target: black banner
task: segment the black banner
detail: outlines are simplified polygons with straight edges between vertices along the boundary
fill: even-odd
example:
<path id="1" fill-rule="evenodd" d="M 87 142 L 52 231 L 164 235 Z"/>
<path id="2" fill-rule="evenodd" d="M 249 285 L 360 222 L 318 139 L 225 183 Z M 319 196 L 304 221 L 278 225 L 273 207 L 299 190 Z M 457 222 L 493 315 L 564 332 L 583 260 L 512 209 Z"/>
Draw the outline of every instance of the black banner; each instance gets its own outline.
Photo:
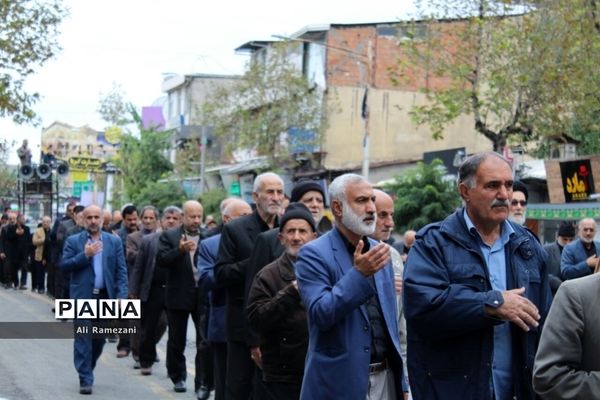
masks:
<path id="1" fill-rule="evenodd" d="M 562 162 L 561 161 L 560 166 L 563 185 L 563 189 L 565 197 L 565 202 L 570 203 L 568 202 L 589 201 L 589 196 L 595 193 L 594 183 L 590 160 L 586 160 Z"/>

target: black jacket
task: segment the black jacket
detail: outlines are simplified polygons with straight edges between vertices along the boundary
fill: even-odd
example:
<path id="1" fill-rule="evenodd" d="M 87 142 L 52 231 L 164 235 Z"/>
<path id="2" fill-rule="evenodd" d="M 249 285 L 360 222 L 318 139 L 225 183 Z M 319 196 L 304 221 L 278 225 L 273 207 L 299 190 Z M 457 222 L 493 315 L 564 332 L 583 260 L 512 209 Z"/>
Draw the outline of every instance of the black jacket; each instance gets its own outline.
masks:
<path id="1" fill-rule="evenodd" d="M 17 225 L 9 225 L 5 231 L 6 237 L 4 244 L 4 251 L 8 259 L 12 261 L 25 259 L 30 256 L 33 248 L 32 237 L 29 227 L 25 225 L 21 225 L 23 232 L 21 235 L 17 234 Z"/>
<path id="2" fill-rule="evenodd" d="M 226 289 L 226 331 L 227 339 L 232 341 L 245 342 L 248 334 L 248 326 L 244 310 L 245 300 L 245 278 L 247 265 L 257 237 L 260 233 L 266 231 L 269 227 L 255 210 L 252 214 L 238 218 L 224 225 L 220 242 L 217 261 L 214 268 L 215 282 L 217 286 Z"/>
<path id="3" fill-rule="evenodd" d="M 308 325 L 306 312 L 298 291 L 291 283 L 296 279 L 292 260 L 285 254 L 258 272 L 249 293 L 247 311 L 250 324 L 260 335 L 260 342 L 263 364 L 263 379 L 268 382 L 286 382 L 301 383 L 303 377 L 305 360 L 308 343 Z"/>
<path id="4" fill-rule="evenodd" d="M 274 228 L 260 234 L 256 239 L 253 250 L 248 262 L 245 279 L 245 298 L 247 301 L 250 289 L 258 272 L 267 265 L 278 259 L 285 250 L 278 237 L 279 233 L 279 228 Z M 246 339 L 247 344 L 252 347 L 259 345 L 259 339 L 257 334 L 250 329 Z"/>
<path id="5" fill-rule="evenodd" d="M 183 225 L 179 227 L 165 231 L 160 234 L 157 250 L 156 263 L 156 267 L 167 269 L 166 298 L 166 305 L 168 309 L 181 310 L 195 310 L 198 302 L 196 286 L 192 266 L 192 262 L 188 252 L 183 252 L 179 250 L 179 243 L 184 231 Z"/>

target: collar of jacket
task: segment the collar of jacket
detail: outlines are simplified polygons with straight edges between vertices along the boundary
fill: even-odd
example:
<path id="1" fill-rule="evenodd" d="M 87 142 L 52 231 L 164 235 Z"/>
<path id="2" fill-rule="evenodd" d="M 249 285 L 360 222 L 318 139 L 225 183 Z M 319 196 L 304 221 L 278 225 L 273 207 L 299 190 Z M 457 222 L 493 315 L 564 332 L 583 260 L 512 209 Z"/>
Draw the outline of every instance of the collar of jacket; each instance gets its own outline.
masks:
<path id="1" fill-rule="evenodd" d="M 258 209 L 253 210 L 253 214 L 261 227 L 261 231 L 263 232 L 272 229 L 262 218 L 258 212 Z M 279 227 L 279 217 L 275 217 L 275 222 L 273 228 L 275 228 Z"/>
<path id="2" fill-rule="evenodd" d="M 465 208 L 463 207 L 458 210 L 440 223 L 440 232 L 446 236 L 459 243 L 466 248 L 473 248 L 473 240 L 471 234 L 468 230 L 463 215 Z M 528 230 L 507 220 L 507 224 L 508 222 L 514 230 L 514 234 L 511 235 L 509 241 L 511 248 L 516 249 L 530 240 Z"/>
<path id="3" fill-rule="evenodd" d="M 287 253 L 288 252 L 284 252 L 280 257 L 279 261 L 278 266 L 279 273 L 282 279 L 283 280 L 289 282 L 296 280 L 294 269 L 294 262 Z"/>

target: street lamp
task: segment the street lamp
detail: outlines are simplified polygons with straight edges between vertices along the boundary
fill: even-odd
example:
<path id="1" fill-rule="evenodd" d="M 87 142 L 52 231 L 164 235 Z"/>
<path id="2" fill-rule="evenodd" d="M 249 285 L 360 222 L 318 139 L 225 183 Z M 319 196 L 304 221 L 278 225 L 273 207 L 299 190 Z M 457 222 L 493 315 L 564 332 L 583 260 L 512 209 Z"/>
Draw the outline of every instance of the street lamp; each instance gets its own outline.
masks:
<path id="1" fill-rule="evenodd" d="M 370 88 L 372 87 L 372 40 L 369 39 L 368 44 L 367 55 L 346 48 L 335 46 L 312 40 L 301 38 L 296 38 L 280 35 L 271 35 L 275 38 L 287 41 L 295 41 L 313 44 L 320 45 L 326 48 L 346 53 L 356 57 L 356 61 L 366 66 L 366 70 L 365 89 L 362 102 L 361 112 L 361 116 L 364 122 L 364 134 L 362 148 L 363 146 L 362 174 L 368 181 L 369 176 L 370 162 L 369 156 L 370 152 L 369 113 L 368 93 Z"/>

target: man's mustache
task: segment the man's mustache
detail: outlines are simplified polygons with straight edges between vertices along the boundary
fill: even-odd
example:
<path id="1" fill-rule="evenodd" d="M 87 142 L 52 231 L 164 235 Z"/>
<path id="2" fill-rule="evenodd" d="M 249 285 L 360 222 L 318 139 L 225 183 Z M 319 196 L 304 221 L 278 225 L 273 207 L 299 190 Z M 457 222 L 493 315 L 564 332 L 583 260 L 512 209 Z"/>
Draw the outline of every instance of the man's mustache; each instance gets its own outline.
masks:
<path id="1" fill-rule="evenodd" d="M 491 205 L 492 208 L 499 207 L 509 207 L 509 201 L 507 200 L 499 200 L 497 199 L 493 201 Z"/>

